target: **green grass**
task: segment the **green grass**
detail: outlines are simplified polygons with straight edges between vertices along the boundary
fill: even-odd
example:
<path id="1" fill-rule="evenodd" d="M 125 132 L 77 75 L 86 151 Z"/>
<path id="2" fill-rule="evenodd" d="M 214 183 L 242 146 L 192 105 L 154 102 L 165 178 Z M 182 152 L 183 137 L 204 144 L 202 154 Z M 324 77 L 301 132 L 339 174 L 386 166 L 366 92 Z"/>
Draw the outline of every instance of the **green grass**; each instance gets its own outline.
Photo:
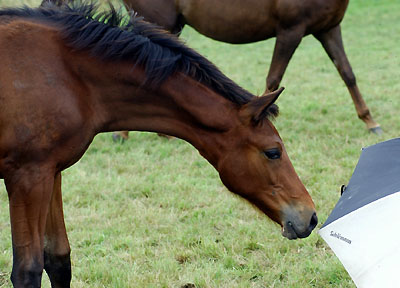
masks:
<path id="1" fill-rule="evenodd" d="M 301 241 L 289 241 L 281 237 L 279 227 L 242 200 L 228 192 L 222 185 L 216 172 L 190 145 L 178 139 L 168 140 L 149 133 L 131 133 L 131 139 L 124 144 L 113 144 L 109 133 L 97 136 L 85 156 L 75 165 L 63 173 L 63 192 L 66 223 L 72 250 L 73 279 L 72 287 L 180 287 L 189 282 L 202 287 L 355 287 L 345 270 L 332 252 L 316 233 Z M 339 198 L 340 185 L 347 183 L 357 162 L 361 147 L 400 136 L 400 68 L 400 49 L 397 38 L 400 33 L 398 18 L 398 4 L 391 0 L 352 0 L 342 25 L 345 47 L 363 95 L 376 121 L 381 124 L 385 134 L 379 137 L 368 133 L 364 125 L 357 117 L 349 94 L 334 67 L 318 42 L 312 37 L 304 38 L 290 63 L 282 83 L 287 89 L 278 101 L 282 113 L 275 122 L 297 171 L 315 201 L 321 226 Z M 196 49 L 212 61 L 237 82 L 254 93 L 262 93 L 274 43 L 273 39 L 249 45 L 230 45 L 210 40 L 186 26 L 182 36 L 188 45 Z M 0 264 L 0 287 L 10 287 L 9 275 L 12 264 L 11 238 L 6 192 L 3 184 L 0 189 Z M 43 276 L 43 287 L 50 287 L 47 276 Z M 1 5 L 18 3 L 2 0 Z"/>

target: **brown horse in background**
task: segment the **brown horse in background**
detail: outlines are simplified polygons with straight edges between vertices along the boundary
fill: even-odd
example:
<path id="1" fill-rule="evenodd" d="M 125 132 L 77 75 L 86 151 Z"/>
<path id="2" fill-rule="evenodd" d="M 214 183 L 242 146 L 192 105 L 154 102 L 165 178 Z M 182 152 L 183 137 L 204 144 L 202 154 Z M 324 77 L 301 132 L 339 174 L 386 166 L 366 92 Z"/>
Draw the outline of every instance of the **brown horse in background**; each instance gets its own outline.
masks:
<path id="1" fill-rule="evenodd" d="M 293 54 L 304 36 L 311 34 L 320 41 L 330 58 L 337 68 L 351 95 L 359 118 L 366 123 L 368 130 L 381 135 L 382 129 L 373 119 L 356 83 L 356 79 L 346 55 L 343 47 L 340 24 L 342 20 L 349 1 L 345 0 L 303 0 L 299 1 L 287 0 L 197 0 L 124 0 L 127 7 L 134 10 L 146 20 L 157 24 L 174 33 L 180 33 L 185 24 L 189 25 L 205 36 L 224 42 L 236 44 L 249 43 L 276 37 L 275 46 L 269 71 L 266 81 L 266 91 L 273 91 L 278 88 L 288 64 Z"/>
<path id="2" fill-rule="evenodd" d="M 135 17 L 129 22 L 115 11 L 98 13 L 92 5 L 77 5 L 57 7 L 50 5 L 35 9 L 24 8 L 0 10 L 0 100 L 0 178 L 4 178 L 9 198 L 13 254 L 13 267 L 11 277 L 14 287 L 40 287 L 43 268 L 48 273 L 52 287 L 70 287 L 71 275 L 70 250 L 63 217 L 61 189 L 61 171 L 77 162 L 85 152 L 96 134 L 109 131 L 128 130 L 159 132 L 179 137 L 191 143 L 215 168 L 228 189 L 248 200 L 281 226 L 283 236 L 291 239 L 307 237 L 318 223 L 313 201 L 294 170 L 280 137 L 270 120 L 279 111 L 274 103 L 282 89 L 258 98 L 239 87 L 202 56 L 185 46 L 176 38 Z"/>

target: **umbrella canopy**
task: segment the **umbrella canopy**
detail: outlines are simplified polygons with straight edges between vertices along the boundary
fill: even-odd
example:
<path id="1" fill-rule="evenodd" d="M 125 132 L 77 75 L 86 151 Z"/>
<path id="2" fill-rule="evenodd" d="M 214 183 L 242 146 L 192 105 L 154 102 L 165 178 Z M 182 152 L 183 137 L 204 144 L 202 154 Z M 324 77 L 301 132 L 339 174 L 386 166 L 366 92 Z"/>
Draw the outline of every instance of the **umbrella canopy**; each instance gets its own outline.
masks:
<path id="1" fill-rule="evenodd" d="M 391 287 L 400 287 L 398 280 L 400 261 L 400 137 L 362 149 L 359 161 L 347 186 L 338 202 L 319 232 L 322 237 L 332 249 L 349 273 L 357 287 L 380 287 L 384 288 Z"/>

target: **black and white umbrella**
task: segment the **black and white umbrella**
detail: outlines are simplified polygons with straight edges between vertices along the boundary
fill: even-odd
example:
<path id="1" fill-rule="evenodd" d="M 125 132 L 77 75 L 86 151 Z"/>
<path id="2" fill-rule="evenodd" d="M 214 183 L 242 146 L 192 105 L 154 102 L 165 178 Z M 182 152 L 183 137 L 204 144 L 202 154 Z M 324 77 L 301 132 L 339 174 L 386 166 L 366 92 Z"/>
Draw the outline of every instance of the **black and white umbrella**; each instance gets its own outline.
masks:
<path id="1" fill-rule="evenodd" d="M 385 288 L 392 287 L 400 287 L 400 259 L 400 138 L 396 138 L 363 149 L 358 163 L 349 182 L 337 204 L 320 230 L 319 233 L 332 249 L 347 270 L 357 287 Z"/>

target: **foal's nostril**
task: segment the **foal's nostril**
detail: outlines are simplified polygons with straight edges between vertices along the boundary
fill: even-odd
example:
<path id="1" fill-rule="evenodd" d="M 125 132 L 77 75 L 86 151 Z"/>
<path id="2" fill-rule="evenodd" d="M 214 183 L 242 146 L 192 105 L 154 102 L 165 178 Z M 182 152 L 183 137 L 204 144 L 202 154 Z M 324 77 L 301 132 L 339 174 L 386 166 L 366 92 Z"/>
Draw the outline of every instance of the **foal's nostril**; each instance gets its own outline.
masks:
<path id="1" fill-rule="evenodd" d="M 311 231 L 315 228 L 318 223 L 318 218 L 315 212 L 314 212 L 311 218 L 310 224 L 309 226 L 309 230 Z"/>

